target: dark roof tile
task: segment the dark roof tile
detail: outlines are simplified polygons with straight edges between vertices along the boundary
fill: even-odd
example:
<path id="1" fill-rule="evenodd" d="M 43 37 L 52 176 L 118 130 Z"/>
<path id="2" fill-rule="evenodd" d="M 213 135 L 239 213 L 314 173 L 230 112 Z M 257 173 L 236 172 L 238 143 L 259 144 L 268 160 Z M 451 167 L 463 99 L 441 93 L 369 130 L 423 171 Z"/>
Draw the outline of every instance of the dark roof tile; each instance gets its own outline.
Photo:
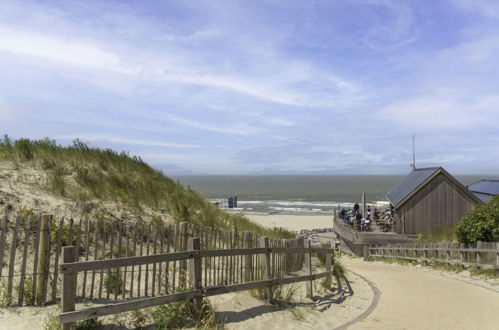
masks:
<path id="1" fill-rule="evenodd" d="M 468 186 L 468 189 L 475 193 L 478 193 L 492 195 L 499 195 L 499 180 L 488 180 L 484 179 L 476 182 Z"/>
<path id="2" fill-rule="evenodd" d="M 432 167 L 430 168 L 423 168 L 415 169 L 400 182 L 387 194 L 387 198 L 394 207 L 398 207 L 400 202 L 401 202 L 424 182 L 440 169 L 440 167 Z"/>

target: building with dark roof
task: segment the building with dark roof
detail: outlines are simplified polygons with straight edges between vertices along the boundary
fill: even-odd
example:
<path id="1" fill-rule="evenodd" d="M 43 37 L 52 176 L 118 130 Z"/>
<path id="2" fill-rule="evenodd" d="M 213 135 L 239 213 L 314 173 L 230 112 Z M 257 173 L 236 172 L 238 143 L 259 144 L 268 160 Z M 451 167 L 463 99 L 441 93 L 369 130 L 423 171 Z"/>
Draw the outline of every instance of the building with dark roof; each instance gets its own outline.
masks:
<path id="1" fill-rule="evenodd" d="M 483 202 L 486 203 L 495 196 L 499 196 L 499 180 L 492 180 L 484 179 L 476 182 L 468 186 L 468 189 L 477 197 Z"/>
<path id="2" fill-rule="evenodd" d="M 455 223 L 463 216 L 472 210 L 477 204 L 482 203 L 480 199 L 446 171 L 441 167 L 415 169 L 390 191 L 386 197 L 390 203 L 394 213 L 395 224 L 394 228 L 395 232 L 401 234 L 416 235 L 420 233 L 425 233 L 435 228 Z"/>

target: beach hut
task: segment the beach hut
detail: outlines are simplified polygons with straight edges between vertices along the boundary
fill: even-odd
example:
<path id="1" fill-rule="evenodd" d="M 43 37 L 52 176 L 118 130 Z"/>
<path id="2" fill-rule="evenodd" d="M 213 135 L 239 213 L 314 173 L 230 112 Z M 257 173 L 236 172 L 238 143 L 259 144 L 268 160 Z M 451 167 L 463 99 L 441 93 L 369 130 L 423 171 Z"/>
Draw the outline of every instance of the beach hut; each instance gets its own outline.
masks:
<path id="1" fill-rule="evenodd" d="M 493 180 L 483 179 L 469 185 L 468 188 L 471 192 L 483 202 L 486 203 L 495 196 L 499 196 L 499 180 Z"/>
<path id="2" fill-rule="evenodd" d="M 480 199 L 446 171 L 441 167 L 433 167 L 429 168 L 421 168 L 415 169 L 387 194 L 387 198 L 394 212 L 395 223 L 394 228 L 395 232 L 400 234 L 415 235 L 421 233 L 425 233 L 435 228 L 456 223 L 463 216 L 472 210 L 477 204 L 482 203 Z"/>

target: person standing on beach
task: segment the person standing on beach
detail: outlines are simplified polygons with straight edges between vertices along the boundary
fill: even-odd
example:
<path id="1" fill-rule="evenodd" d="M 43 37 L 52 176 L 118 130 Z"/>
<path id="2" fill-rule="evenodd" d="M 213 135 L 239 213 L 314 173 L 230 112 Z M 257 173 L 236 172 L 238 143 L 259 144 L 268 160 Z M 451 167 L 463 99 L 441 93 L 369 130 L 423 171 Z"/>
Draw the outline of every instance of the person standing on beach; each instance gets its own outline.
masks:
<path id="1" fill-rule="evenodd" d="M 354 211 L 355 213 L 359 211 L 359 207 L 360 208 L 358 203 L 356 202 L 354 205 Z"/>

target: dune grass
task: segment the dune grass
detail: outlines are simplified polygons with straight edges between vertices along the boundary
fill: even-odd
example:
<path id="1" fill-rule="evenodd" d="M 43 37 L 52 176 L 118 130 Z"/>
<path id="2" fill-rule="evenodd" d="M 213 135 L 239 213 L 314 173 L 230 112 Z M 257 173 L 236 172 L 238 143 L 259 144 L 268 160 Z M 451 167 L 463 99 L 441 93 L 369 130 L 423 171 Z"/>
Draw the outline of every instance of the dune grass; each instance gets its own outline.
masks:
<path id="1" fill-rule="evenodd" d="M 418 235 L 418 241 L 422 243 L 432 243 L 449 242 L 458 241 L 455 232 L 455 225 L 450 224 L 434 228 L 428 232 L 424 233 Z"/>
<path id="2" fill-rule="evenodd" d="M 75 140 L 71 146 L 62 146 L 47 138 L 39 140 L 19 139 L 14 141 L 6 135 L 0 141 L 0 160 L 13 162 L 17 167 L 21 164 L 30 166 L 43 172 L 46 179 L 41 186 L 48 192 L 77 202 L 104 201 L 120 203 L 134 209 L 139 216 L 144 207 L 164 211 L 170 214 L 176 222 L 184 221 L 203 226 L 238 231 L 249 231 L 275 238 L 293 238 L 296 234 L 283 229 L 269 229 L 252 222 L 243 216 L 229 214 L 210 203 L 197 192 L 164 175 L 161 171 L 154 169 L 137 156 L 132 156 L 125 152 L 118 153 L 110 149 L 93 148 L 79 140 Z"/>

